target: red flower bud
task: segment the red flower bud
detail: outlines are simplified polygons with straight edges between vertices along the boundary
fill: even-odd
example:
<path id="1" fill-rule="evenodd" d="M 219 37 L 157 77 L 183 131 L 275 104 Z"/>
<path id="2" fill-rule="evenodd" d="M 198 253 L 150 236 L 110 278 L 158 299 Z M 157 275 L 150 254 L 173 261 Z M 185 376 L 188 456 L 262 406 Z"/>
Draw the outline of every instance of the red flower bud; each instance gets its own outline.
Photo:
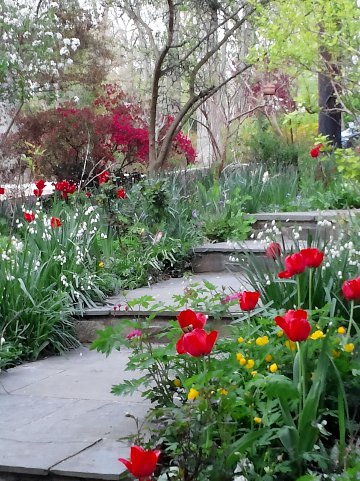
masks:
<path id="1" fill-rule="evenodd" d="M 120 199 L 124 199 L 126 198 L 126 194 L 125 189 L 122 188 L 118 190 L 117 193 L 117 197 Z"/>
<path id="2" fill-rule="evenodd" d="M 31 223 L 29 222 L 33 222 L 35 219 L 35 213 L 32 212 L 28 213 L 30 212 L 25 212 L 23 213 L 24 219 L 25 221 Z"/>
<path id="3" fill-rule="evenodd" d="M 342 286 L 342 291 L 344 296 L 348 301 L 359 300 L 360 298 L 360 277 L 358 277 L 358 278 L 345 281 Z"/>
<path id="4" fill-rule="evenodd" d="M 186 328 L 194 329 L 198 328 L 202 329 L 206 322 L 207 318 L 208 317 L 201 313 L 197 313 L 190 309 L 185 310 L 180 312 L 177 318 L 180 326 L 182 330 L 190 330 Z"/>
<path id="5" fill-rule="evenodd" d="M 45 181 L 42 179 L 41 179 L 35 182 L 35 184 L 37 189 L 39 190 L 43 190 L 45 187 Z"/>
<path id="6" fill-rule="evenodd" d="M 244 311 L 249 311 L 254 309 L 260 297 L 260 293 L 256 291 L 252 292 L 246 291 L 244 291 L 241 296 L 239 300 L 239 304 L 241 309 Z"/>
<path id="7" fill-rule="evenodd" d="M 56 217 L 52 217 L 50 222 L 51 224 L 51 228 L 57 228 L 62 226 L 61 220 L 60 219 Z"/>
<path id="8" fill-rule="evenodd" d="M 290 340 L 294 342 L 298 342 L 303 341 L 307 339 L 311 330 L 311 327 L 307 319 L 307 312 L 301 309 L 297 310 L 290 310 L 285 313 L 284 317 L 280 316 L 276 316 L 275 319 L 276 324 L 284 331 L 286 335 Z"/>
<path id="9" fill-rule="evenodd" d="M 280 272 L 278 275 L 279 278 L 289 278 L 295 275 L 302 273 L 306 268 L 306 262 L 305 258 L 300 254 L 302 253 L 296 253 L 291 255 L 290 255 L 285 258 L 285 271 Z"/>
<path id="10" fill-rule="evenodd" d="M 319 144 L 314 147 L 314 148 L 310 150 L 310 154 L 312 158 L 316 158 L 318 157 L 320 153 L 320 149 L 323 148 L 323 144 Z"/>
<path id="11" fill-rule="evenodd" d="M 308 248 L 300 250 L 300 254 L 303 256 L 306 266 L 312 268 L 316 268 L 320 266 L 324 258 L 324 253 L 320 251 L 316 248 Z"/>
<path id="12" fill-rule="evenodd" d="M 281 247 L 279 243 L 275 242 L 271 242 L 266 249 L 266 256 L 275 259 L 281 255 Z"/>
<path id="13" fill-rule="evenodd" d="M 206 355 L 210 353 L 214 345 L 217 338 L 218 332 L 216 331 L 212 331 L 208 334 L 204 329 L 197 328 L 192 331 L 185 334 L 177 341 L 176 347 L 178 354 L 184 354 L 186 353 L 194 357 L 198 357 Z"/>
<path id="14" fill-rule="evenodd" d="M 139 446 L 132 446 L 130 452 L 130 460 L 119 458 L 118 460 L 125 465 L 129 472 L 134 476 L 139 479 L 146 478 L 150 476 L 154 473 L 161 451 L 157 450 L 152 450 L 146 451 Z"/>

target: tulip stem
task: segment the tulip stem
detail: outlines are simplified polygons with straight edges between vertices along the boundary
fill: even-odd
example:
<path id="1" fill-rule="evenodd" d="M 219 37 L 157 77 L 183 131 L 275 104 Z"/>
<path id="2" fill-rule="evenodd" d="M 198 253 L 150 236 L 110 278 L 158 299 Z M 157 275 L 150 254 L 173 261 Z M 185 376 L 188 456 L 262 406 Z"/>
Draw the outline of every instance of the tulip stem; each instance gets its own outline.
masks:
<path id="1" fill-rule="evenodd" d="M 303 354 L 300 342 L 296 342 L 297 347 L 298 351 L 299 361 L 299 378 L 300 410 L 300 414 L 304 407 L 306 398 L 306 373 L 305 358 Z"/>
<path id="2" fill-rule="evenodd" d="M 313 270 L 311 267 L 309 270 L 309 316 L 310 320 L 312 316 L 312 286 L 313 274 Z"/>
<path id="3" fill-rule="evenodd" d="M 350 304 L 350 316 L 348 329 L 345 341 L 345 343 L 346 345 L 351 334 L 351 331 L 353 323 L 353 319 L 354 305 L 354 300 L 352 300 Z"/>
<path id="4" fill-rule="evenodd" d="M 302 308 L 301 307 L 301 296 L 300 281 L 299 274 L 297 277 L 297 295 L 298 305 L 298 309 Z"/>

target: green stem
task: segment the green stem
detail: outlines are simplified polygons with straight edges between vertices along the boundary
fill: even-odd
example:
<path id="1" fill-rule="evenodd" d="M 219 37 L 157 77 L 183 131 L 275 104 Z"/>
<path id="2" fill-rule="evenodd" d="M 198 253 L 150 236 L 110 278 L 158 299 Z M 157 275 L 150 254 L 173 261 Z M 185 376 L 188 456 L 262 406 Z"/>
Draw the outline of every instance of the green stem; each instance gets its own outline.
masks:
<path id="1" fill-rule="evenodd" d="M 312 316 L 312 286 L 313 274 L 313 270 L 311 267 L 309 270 L 309 316 L 310 320 Z"/>
<path id="2" fill-rule="evenodd" d="M 299 383 L 300 405 L 300 414 L 304 407 L 306 398 L 306 375 L 305 356 L 303 355 L 302 348 L 300 342 L 296 342 L 299 358 Z M 300 420 L 300 416 L 299 414 L 299 418 Z"/>
<path id="3" fill-rule="evenodd" d="M 352 300 L 350 306 L 350 315 L 349 324 L 346 336 L 345 343 L 346 344 L 347 344 L 351 333 L 352 326 L 354 321 L 353 320 L 354 304 L 354 300 Z"/>
<path id="4" fill-rule="evenodd" d="M 299 310 L 301 307 L 301 295 L 300 282 L 300 278 L 298 274 L 297 279 L 297 295 L 298 303 L 297 301 L 298 307 Z"/>

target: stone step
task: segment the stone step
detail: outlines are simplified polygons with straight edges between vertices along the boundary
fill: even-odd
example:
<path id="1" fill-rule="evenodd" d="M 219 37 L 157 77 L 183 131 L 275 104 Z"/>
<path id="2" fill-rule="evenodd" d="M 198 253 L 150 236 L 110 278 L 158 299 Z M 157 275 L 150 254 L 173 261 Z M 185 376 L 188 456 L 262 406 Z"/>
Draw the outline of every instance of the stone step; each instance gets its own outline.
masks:
<path id="1" fill-rule="evenodd" d="M 245 280 L 238 275 L 227 272 L 207 272 L 203 274 L 195 274 L 182 278 L 173 278 L 148 286 L 121 293 L 107 299 L 107 305 L 86 309 L 83 316 L 76 320 L 75 327 L 77 335 L 81 342 L 92 342 L 96 336 L 96 331 L 105 327 L 119 323 L 123 319 L 138 319 L 139 323 L 145 318 L 156 313 L 155 317 L 152 322 L 155 331 L 165 329 L 169 319 L 175 320 L 178 313 L 187 307 L 176 307 L 175 297 L 182 297 L 187 289 L 204 289 L 204 282 L 210 282 L 216 289 L 224 292 L 224 297 L 232 292 L 237 292 L 249 287 Z M 130 310 L 126 310 L 128 302 L 145 296 L 152 296 L 146 307 L 140 306 L 133 306 Z M 212 318 L 211 313 L 206 311 L 206 306 L 200 304 L 198 310 L 210 315 L 210 324 Z M 238 316 L 239 311 L 236 307 L 231 309 L 231 316 Z M 220 328 L 222 323 L 226 324 L 227 318 L 218 325 L 214 324 L 214 328 Z"/>
<path id="2" fill-rule="evenodd" d="M 222 242 L 205 244 L 201 246 L 197 246 L 193 249 L 192 268 L 194 273 L 220 272 L 228 270 L 232 272 L 241 271 L 241 263 L 233 263 L 230 258 L 246 259 L 249 253 L 259 258 L 259 262 L 267 262 L 265 251 L 267 244 L 261 241 L 265 236 L 274 237 L 275 234 L 271 235 L 271 229 L 277 228 L 276 239 L 282 238 L 287 252 L 297 250 L 296 244 L 293 239 L 293 232 L 296 228 L 297 242 L 301 247 L 306 247 L 306 243 L 309 238 L 329 240 L 330 235 L 335 235 L 345 221 L 354 215 L 360 215 L 360 209 L 346 210 L 336 210 L 305 212 L 260 213 L 252 215 L 255 219 L 253 226 L 252 240 Z M 265 234 L 259 236 L 260 231 Z"/>

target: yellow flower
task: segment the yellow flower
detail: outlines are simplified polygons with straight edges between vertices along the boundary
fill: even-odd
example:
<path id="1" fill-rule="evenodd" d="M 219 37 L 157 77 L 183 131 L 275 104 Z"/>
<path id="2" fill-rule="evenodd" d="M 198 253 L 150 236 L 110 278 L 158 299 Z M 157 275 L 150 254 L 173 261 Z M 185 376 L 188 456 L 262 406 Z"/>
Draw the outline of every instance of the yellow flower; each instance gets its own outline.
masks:
<path id="1" fill-rule="evenodd" d="M 176 378 L 173 382 L 173 383 L 175 386 L 176 387 L 181 387 L 181 383 L 180 379 Z"/>
<path id="2" fill-rule="evenodd" d="M 268 336 L 261 336 L 263 337 L 258 337 L 255 342 L 257 346 L 263 346 L 267 344 L 268 344 L 269 340 Z"/>
<path id="3" fill-rule="evenodd" d="M 262 418 L 258 417 L 254 417 L 254 422 L 258 424 L 260 424 L 262 422 Z"/>
<path id="4" fill-rule="evenodd" d="M 290 340 L 286 340 L 285 343 L 286 347 L 291 350 L 293 351 L 296 350 L 296 343 Z"/>
<path id="5" fill-rule="evenodd" d="M 346 334 L 346 328 L 342 326 L 340 326 L 337 330 L 338 334 L 342 335 Z"/>
<path id="6" fill-rule="evenodd" d="M 236 356 L 237 360 L 239 361 L 244 357 L 242 353 L 237 353 Z"/>
<path id="7" fill-rule="evenodd" d="M 245 367 L 248 369 L 252 369 L 253 368 L 255 363 L 253 359 L 249 359 L 247 362 Z"/>
<path id="8" fill-rule="evenodd" d="M 199 392 L 196 389 L 192 388 L 191 388 L 188 394 L 188 400 L 194 400 L 199 396 Z"/>
<path id="9" fill-rule="evenodd" d="M 283 330 L 279 330 L 277 333 L 277 337 L 279 337 L 279 338 L 283 336 L 284 332 Z"/>
<path id="10" fill-rule="evenodd" d="M 250 375 L 251 374 L 253 376 L 255 376 L 257 373 L 257 371 L 251 371 Z"/>
<path id="11" fill-rule="evenodd" d="M 353 343 L 348 343 L 344 345 L 344 351 L 348 353 L 352 353 L 350 352 L 354 351 L 355 347 Z"/>
<path id="12" fill-rule="evenodd" d="M 276 363 L 274 363 L 270 365 L 269 368 L 269 369 L 271 373 L 275 373 L 278 369 L 278 367 Z"/>
<path id="13" fill-rule="evenodd" d="M 238 343 L 243 343 L 244 342 L 244 338 L 240 336 L 237 340 Z"/>
<path id="14" fill-rule="evenodd" d="M 225 388 L 220 388 L 219 391 L 220 394 L 226 396 L 228 394 L 228 390 L 224 389 Z"/>
<path id="15" fill-rule="evenodd" d="M 265 360 L 266 362 L 270 362 L 273 358 L 271 354 L 267 354 L 269 355 L 266 355 Z"/>
<path id="16" fill-rule="evenodd" d="M 241 366 L 244 366 L 247 362 L 245 358 L 244 357 L 240 359 L 239 362 Z"/>
<path id="17" fill-rule="evenodd" d="M 98 263 L 98 267 L 101 268 L 105 267 L 104 266 L 104 262 L 102 261 L 101 261 Z"/>
<path id="18" fill-rule="evenodd" d="M 315 340 L 324 338 L 327 336 L 323 333 L 324 332 L 320 330 L 316 330 L 314 333 L 309 336 L 311 338 L 309 339 Z"/>
<path id="19" fill-rule="evenodd" d="M 335 359 L 336 358 L 340 357 L 341 354 L 340 351 L 336 350 L 332 350 L 332 355 Z"/>

